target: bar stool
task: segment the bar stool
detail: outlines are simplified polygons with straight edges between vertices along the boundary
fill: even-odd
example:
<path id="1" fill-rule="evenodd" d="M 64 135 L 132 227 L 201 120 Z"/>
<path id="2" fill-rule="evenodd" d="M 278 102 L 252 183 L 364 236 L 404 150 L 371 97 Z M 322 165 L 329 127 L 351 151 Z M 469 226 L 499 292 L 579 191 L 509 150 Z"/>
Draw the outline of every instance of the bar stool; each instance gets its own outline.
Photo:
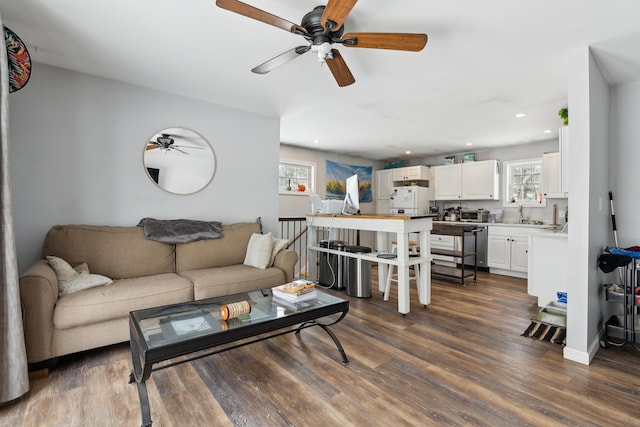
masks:
<path id="1" fill-rule="evenodd" d="M 384 297 L 383 296 L 384 301 L 388 301 L 390 292 L 391 282 L 398 282 L 397 275 L 393 273 L 395 266 L 396 265 L 390 264 L 388 266 L 388 272 L 385 284 Z M 419 275 L 420 273 L 418 264 L 413 266 L 415 274 L 412 276 L 409 272 L 409 281 L 414 280 L 416 281 L 416 285 L 419 293 L 420 292 L 419 285 Z M 408 245 L 410 254 L 418 254 L 417 242 L 413 241 L 409 241 Z M 392 253 L 397 255 L 397 242 L 392 240 Z"/>

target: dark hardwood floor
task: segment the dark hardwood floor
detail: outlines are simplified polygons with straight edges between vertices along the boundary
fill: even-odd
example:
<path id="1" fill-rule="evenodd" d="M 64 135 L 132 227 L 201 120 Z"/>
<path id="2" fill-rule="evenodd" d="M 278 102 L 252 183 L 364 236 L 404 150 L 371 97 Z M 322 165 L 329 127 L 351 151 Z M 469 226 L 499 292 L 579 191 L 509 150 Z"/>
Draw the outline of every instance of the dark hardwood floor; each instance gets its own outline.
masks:
<path id="1" fill-rule="evenodd" d="M 375 282 L 372 299 L 349 298 L 352 306 L 346 318 L 333 328 L 344 346 L 351 363 L 342 366 L 339 354 L 329 336 L 319 328 L 306 329 L 299 335 L 289 334 L 153 373 L 149 383 L 153 426 L 200 426 L 223 425 L 252 426 L 361 426 L 440 425 L 519 426 L 528 425 L 623 426 L 640 425 L 640 352 L 631 346 L 600 349 L 589 367 L 562 358 L 562 346 L 520 337 L 537 311 L 536 299 L 526 294 L 526 281 L 482 273 L 477 283 L 464 288 L 457 283 L 433 279 L 431 304 L 425 309 L 418 303 L 415 286 L 412 290 L 411 313 L 405 316 L 398 314 L 395 289 L 389 302 L 384 302 Z M 30 394 L 0 408 L 0 426 L 140 426 L 139 404 L 135 386 L 127 384 L 131 363 L 127 343 L 64 358 L 48 377 L 32 381 Z"/>

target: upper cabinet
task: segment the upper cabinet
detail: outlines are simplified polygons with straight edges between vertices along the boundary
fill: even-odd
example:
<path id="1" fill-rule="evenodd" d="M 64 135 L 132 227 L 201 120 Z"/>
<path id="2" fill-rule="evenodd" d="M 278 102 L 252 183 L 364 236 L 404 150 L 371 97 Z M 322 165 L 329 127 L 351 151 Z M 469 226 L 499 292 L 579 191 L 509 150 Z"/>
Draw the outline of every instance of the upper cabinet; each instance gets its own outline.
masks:
<path id="1" fill-rule="evenodd" d="M 543 153 L 543 180 L 544 196 L 549 198 L 568 197 L 562 194 L 561 163 L 561 156 L 560 152 Z"/>
<path id="2" fill-rule="evenodd" d="M 413 181 L 424 181 L 429 180 L 429 167 L 422 165 L 412 166 L 391 169 L 392 173 L 392 181 L 396 182 Z"/>
<path id="3" fill-rule="evenodd" d="M 499 164 L 497 160 L 486 160 L 481 161 L 461 163 L 450 165 L 437 166 L 433 167 L 434 172 L 435 190 L 434 200 L 499 200 Z"/>
<path id="4" fill-rule="evenodd" d="M 568 161 L 569 139 L 569 129 L 566 125 L 565 127 L 560 128 L 559 137 L 559 152 L 545 153 L 543 156 L 543 185 L 545 197 L 550 198 L 568 198 Z"/>
<path id="5" fill-rule="evenodd" d="M 499 200 L 499 168 L 497 160 L 486 160 L 467 163 L 462 163 L 462 199 L 471 200 Z"/>
<path id="6" fill-rule="evenodd" d="M 434 195 L 434 200 L 457 200 L 461 198 L 462 192 L 462 163 L 439 166 L 433 166 L 434 176 L 434 186 L 435 190 Z"/>
<path id="7" fill-rule="evenodd" d="M 393 169 L 384 169 L 376 171 L 376 194 L 375 196 L 377 200 L 389 200 L 391 193 L 393 185 L 392 179 Z"/>

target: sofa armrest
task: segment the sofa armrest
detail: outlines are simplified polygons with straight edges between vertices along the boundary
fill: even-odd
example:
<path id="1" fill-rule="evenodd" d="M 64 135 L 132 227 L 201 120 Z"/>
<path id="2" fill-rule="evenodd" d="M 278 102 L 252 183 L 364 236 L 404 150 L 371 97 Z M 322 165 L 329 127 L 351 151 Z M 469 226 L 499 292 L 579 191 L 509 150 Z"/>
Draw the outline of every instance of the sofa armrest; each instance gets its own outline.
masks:
<path id="1" fill-rule="evenodd" d="M 53 321 L 54 309 L 58 299 L 58 282 L 55 272 L 49 265 L 47 261 L 43 259 L 35 262 L 19 279 L 20 295 L 23 313 L 23 325 L 28 363 L 34 363 L 54 358 L 52 344 L 54 326 Z"/>
<path id="2" fill-rule="evenodd" d="M 273 266 L 279 268 L 284 271 L 285 275 L 285 281 L 288 282 L 294 280 L 294 267 L 298 260 L 298 255 L 295 251 L 289 250 L 281 250 L 277 255 L 274 262 Z"/>

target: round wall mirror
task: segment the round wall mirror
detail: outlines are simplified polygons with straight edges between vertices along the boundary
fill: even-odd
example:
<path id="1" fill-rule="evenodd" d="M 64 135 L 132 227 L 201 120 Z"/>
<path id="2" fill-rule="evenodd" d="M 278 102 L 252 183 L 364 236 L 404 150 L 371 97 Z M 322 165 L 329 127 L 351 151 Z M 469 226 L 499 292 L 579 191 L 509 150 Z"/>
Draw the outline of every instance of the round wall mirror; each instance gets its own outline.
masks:
<path id="1" fill-rule="evenodd" d="M 200 191 L 210 183 L 214 176 L 216 165 L 214 152 L 209 143 L 200 134 L 185 128 L 176 127 L 164 129 L 152 135 L 145 144 L 143 155 L 143 162 L 146 173 L 151 180 L 162 189 L 168 192 L 176 194 L 190 194 Z"/>

